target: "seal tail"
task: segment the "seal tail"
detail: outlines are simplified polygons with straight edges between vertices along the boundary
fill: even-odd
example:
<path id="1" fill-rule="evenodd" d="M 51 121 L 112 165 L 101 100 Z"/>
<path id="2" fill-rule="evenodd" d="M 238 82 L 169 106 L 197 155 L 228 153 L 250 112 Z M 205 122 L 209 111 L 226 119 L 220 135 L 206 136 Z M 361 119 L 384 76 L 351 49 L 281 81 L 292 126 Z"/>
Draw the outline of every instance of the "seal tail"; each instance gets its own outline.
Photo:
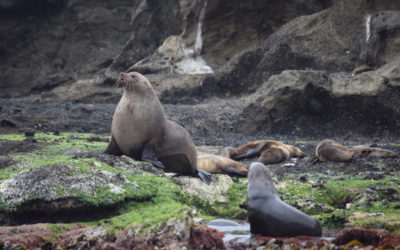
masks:
<path id="1" fill-rule="evenodd" d="M 202 180 L 202 181 L 208 185 L 210 185 L 212 181 L 212 179 L 211 174 L 204 170 L 200 169 L 198 169 L 197 177 Z"/>

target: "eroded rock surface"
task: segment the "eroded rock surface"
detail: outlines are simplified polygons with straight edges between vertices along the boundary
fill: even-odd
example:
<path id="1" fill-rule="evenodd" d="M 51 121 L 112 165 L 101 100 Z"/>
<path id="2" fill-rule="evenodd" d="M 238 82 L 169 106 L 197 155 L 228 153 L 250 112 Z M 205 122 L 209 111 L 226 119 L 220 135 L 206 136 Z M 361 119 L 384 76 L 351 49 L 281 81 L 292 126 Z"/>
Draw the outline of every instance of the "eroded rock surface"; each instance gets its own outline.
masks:
<path id="1" fill-rule="evenodd" d="M 17 174 L 10 179 L 3 181 L 0 185 L 0 200 L 2 204 L 2 208 L 1 217 L 2 223 L 10 224 L 35 221 L 35 219 L 45 221 L 57 221 L 59 218 L 51 218 L 56 214 L 63 218 L 68 213 L 73 220 L 73 214 L 80 212 L 86 213 L 95 207 L 99 205 L 105 208 L 115 206 L 121 199 L 112 199 L 113 194 L 122 197 L 127 195 L 127 189 L 131 190 L 137 188 L 136 184 L 127 180 L 123 175 L 100 170 L 94 170 L 90 173 L 85 173 L 77 169 L 70 166 L 60 165 L 50 165 L 29 169 Z M 99 199 L 108 192 L 109 198 L 102 201 L 103 204 L 96 204 L 96 199 Z M 19 214 L 31 214 L 31 218 L 26 218 L 15 216 Z M 88 199 L 91 196 L 92 200 Z"/>

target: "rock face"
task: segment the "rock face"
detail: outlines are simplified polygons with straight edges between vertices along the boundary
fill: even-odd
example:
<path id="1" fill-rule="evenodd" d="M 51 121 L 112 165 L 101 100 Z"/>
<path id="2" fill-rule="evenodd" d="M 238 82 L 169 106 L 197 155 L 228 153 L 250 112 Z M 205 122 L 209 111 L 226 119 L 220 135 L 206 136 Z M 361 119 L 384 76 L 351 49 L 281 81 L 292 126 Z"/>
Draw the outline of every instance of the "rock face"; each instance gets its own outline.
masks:
<path id="1" fill-rule="evenodd" d="M 365 136 L 398 135 L 399 105 L 396 97 L 399 93 L 400 37 L 400 1 L 394 0 L 284 1 L 248 1 L 241 3 L 229 0 L 207 1 L 168 0 L 161 3 L 155 0 L 122 1 L 110 3 L 100 3 L 96 1 L 62 1 L 42 0 L 33 8 L 29 1 L 0 1 L 0 32 L 4 39 L 0 41 L 0 97 L 29 96 L 22 99 L 0 99 L 1 129 L 38 128 L 44 130 L 71 130 L 99 132 L 109 131 L 114 104 L 118 102 L 121 91 L 110 88 L 120 71 L 135 70 L 142 72 L 150 79 L 161 101 L 170 104 L 164 106 L 171 119 L 185 125 L 195 138 L 230 136 L 227 133 L 246 133 L 255 136 L 267 136 L 275 133 L 287 135 L 317 135 L 325 136 L 355 134 Z M 82 110 L 82 105 L 77 103 L 97 103 L 91 108 Z"/>
<path id="2" fill-rule="evenodd" d="M 118 41 L 127 41 L 131 35 L 130 28 L 132 1 L 121 1 L 117 3 L 99 3 L 95 1 L 42 1 L 34 4 L 36 8 L 31 8 L 33 4 L 29 4 L 29 1 L 16 1 L 12 4 L 13 10 L 9 10 L 3 6 L 0 23 L 2 23 L 0 32 L 4 38 L 0 43 L 0 52 L 2 61 L 0 68 L 2 72 L 0 84 L 2 97 L 27 95 L 33 91 L 39 91 L 65 83 L 69 83 L 88 77 L 92 78 L 95 73 L 106 69 L 112 62 L 116 54 L 123 48 L 124 44 Z"/>
<path id="3" fill-rule="evenodd" d="M 355 132 L 362 134 L 372 134 L 378 131 L 382 133 L 390 131 L 397 135 L 394 128 L 399 126 L 400 104 L 396 97 L 399 93 L 398 81 L 388 76 L 393 73 L 386 72 L 386 68 L 391 68 L 390 72 L 395 71 L 388 64 L 374 72 L 366 72 L 355 76 L 348 73 L 338 73 L 328 74 L 322 71 L 284 71 L 280 74 L 272 77 L 267 81 L 253 94 L 247 98 L 247 103 L 240 115 L 242 118 L 236 126 L 240 132 L 252 134 L 261 131 L 268 131 L 277 133 L 297 135 L 302 134 L 310 136 L 320 134 L 320 131 L 325 131 L 324 135 L 328 136 L 345 135 Z"/>
<path id="4" fill-rule="evenodd" d="M 229 62 L 214 76 L 207 77 L 204 82 L 205 92 L 210 95 L 231 93 L 233 95 L 252 92 L 272 75 L 279 73 L 283 70 L 294 69 L 305 69 L 324 70 L 329 72 L 352 71 L 354 67 L 367 63 L 371 66 L 379 67 L 388 61 L 388 57 L 392 58 L 400 54 L 397 45 L 399 40 L 398 31 L 399 23 L 394 20 L 399 17 L 400 3 L 393 1 L 386 1 L 382 2 L 376 1 L 369 2 L 364 0 L 350 1 L 338 1 L 330 8 L 312 15 L 299 17 L 289 22 L 280 28 L 270 36 L 266 40 L 261 46 L 249 49 L 239 54 Z M 396 11 L 382 11 L 384 10 L 398 10 Z"/>
<path id="5" fill-rule="evenodd" d="M 314 0 L 302 2 L 294 1 L 284 5 L 277 1 L 273 3 L 257 4 L 257 2 L 238 5 L 227 0 L 207 3 L 203 0 L 193 1 L 167 0 L 169 1 L 142 0 L 133 2 L 126 0 L 113 3 L 100 3 L 96 1 L 57 1 L 45 0 L 32 4 L 28 1 L 0 1 L 1 23 L 0 33 L 4 39 L 0 43 L 1 72 L 0 81 L 1 97 L 22 96 L 52 88 L 58 85 L 66 85 L 90 78 L 93 84 L 101 83 L 109 77 L 114 79 L 115 75 L 154 52 L 168 36 L 182 34 L 190 47 L 194 45 L 199 27 L 200 12 L 203 8 L 204 30 L 204 50 L 209 52 L 206 57 L 217 65 L 221 65 L 231 56 L 247 46 L 246 39 L 253 35 L 252 44 L 258 44 L 278 27 L 295 16 L 313 13 L 322 9 L 321 4 Z M 275 13 L 275 7 L 283 14 L 278 17 L 261 14 L 263 9 Z M 238 14 L 243 14 L 242 8 L 246 8 L 244 20 L 238 18 Z M 222 17 L 222 13 L 228 14 L 229 18 Z M 237 30 L 245 30 L 247 33 L 238 33 Z M 230 43 L 229 49 L 222 49 Z M 227 24 L 231 25 L 229 29 L 225 28 Z M 244 29 L 242 25 L 249 28 Z"/>

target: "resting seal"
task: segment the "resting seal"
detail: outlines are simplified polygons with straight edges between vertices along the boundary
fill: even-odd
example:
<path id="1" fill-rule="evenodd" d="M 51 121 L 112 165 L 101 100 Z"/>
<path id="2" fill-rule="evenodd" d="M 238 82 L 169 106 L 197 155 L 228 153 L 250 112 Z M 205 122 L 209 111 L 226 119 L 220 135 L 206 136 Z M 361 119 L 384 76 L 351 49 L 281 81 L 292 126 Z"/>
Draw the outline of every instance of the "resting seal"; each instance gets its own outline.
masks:
<path id="1" fill-rule="evenodd" d="M 124 84 L 125 86 L 123 95 L 115 111 L 113 118 L 111 132 L 112 136 L 105 153 L 117 155 L 124 154 L 138 160 L 148 161 L 159 167 L 163 168 L 165 172 L 172 172 L 183 175 L 188 175 L 198 177 L 208 184 L 211 180 L 210 174 L 202 170 L 197 171 L 197 155 L 195 146 L 190 135 L 183 127 L 172 121 L 166 119 L 160 102 L 147 78 L 136 72 L 121 73 L 115 85 Z"/>
<path id="2" fill-rule="evenodd" d="M 356 147 L 349 147 L 348 150 L 353 153 L 353 157 L 356 156 L 365 157 L 369 159 L 376 158 L 397 158 L 398 154 L 392 151 L 380 148 L 374 147 L 358 146 L 354 146 Z"/>
<path id="3" fill-rule="evenodd" d="M 394 158 L 398 157 L 398 154 L 392 151 L 374 147 L 370 147 L 359 145 L 361 146 L 348 147 L 348 148 L 341 145 L 335 141 L 327 139 L 325 139 L 318 144 L 316 148 L 316 161 L 323 161 L 346 162 L 350 161 L 356 157 L 365 157 L 369 159 L 374 158 Z"/>
<path id="4" fill-rule="evenodd" d="M 323 140 L 317 145 L 316 150 L 316 158 L 320 161 L 327 161 L 346 162 L 351 161 L 353 156 L 353 153 L 349 151 L 349 150 L 338 143 L 332 140 L 324 139 L 326 140 Z"/>
<path id="5" fill-rule="evenodd" d="M 202 169 L 210 173 L 215 174 L 227 174 L 233 176 L 239 176 L 243 177 L 247 176 L 248 171 L 246 167 L 243 163 L 238 162 L 226 157 L 217 155 L 207 154 L 209 155 L 202 155 L 197 158 L 197 168 Z"/>
<path id="6" fill-rule="evenodd" d="M 229 155 L 231 159 L 238 160 L 245 159 L 247 158 L 258 157 L 257 161 L 261 162 L 264 164 L 271 164 L 280 163 L 285 161 L 291 157 L 303 157 L 306 155 L 299 148 L 291 145 L 287 145 L 277 141 L 268 140 L 264 141 L 257 141 L 245 144 L 238 147 L 230 151 Z"/>
<path id="7" fill-rule="evenodd" d="M 306 214 L 287 204 L 280 199 L 279 195 L 274 186 L 271 176 L 267 167 L 263 164 L 258 162 L 253 162 L 250 167 L 248 177 L 247 193 L 248 205 L 248 218 L 250 225 L 250 230 L 252 234 L 269 236 L 274 237 L 290 237 L 302 235 L 317 236 L 322 236 L 322 229 L 319 222 Z"/>

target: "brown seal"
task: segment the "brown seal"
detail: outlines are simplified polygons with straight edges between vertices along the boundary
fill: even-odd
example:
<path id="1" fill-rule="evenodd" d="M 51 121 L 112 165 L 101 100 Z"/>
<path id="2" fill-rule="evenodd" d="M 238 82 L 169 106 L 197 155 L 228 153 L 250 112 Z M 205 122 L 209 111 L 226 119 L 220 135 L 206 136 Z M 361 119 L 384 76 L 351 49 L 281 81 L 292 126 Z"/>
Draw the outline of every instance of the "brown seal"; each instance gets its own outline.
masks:
<path id="1" fill-rule="evenodd" d="M 247 176 L 248 171 L 246 167 L 243 163 L 238 162 L 226 157 L 217 155 L 209 154 L 198 156 L 197 161 L 197 168 L 202 169 L 210 173 L 215 174 L 227 174 L 231 176 L 239 176 L 243 177 Z"/>
<path id="2" fill-rule="evenodd" d="M 353 157 L 357 157 L 357 156 L 361 157 L 365 157 L 369 159 L 376 158 L 398 158 L 398 154 L 392 151 L 380 148 L 374 147 L 360 146 L 356 146 L 354 147 L 349 147 L 348 150 L 353 153 Z"/>
<path id="3" fill-rule="evenodd" d="M 159 167 L 163 168 L 165 172 L 173 172 L 178 174 L 194 176 L 198 177 L 208 184 L 211 180 L 210 174 L 202 170 L 197 171 L 197 155 L 195 146 L 189 133 L 181 126 L 176 123 L 166 119 L 160 102 L 147 78 L 137 72 L 121 73 L 115 85 L 124 84 L 125 86 L 123 95 L 114 113 L 111 130 L 112 138 L 105 152 L 109 154 L 119 155 L 124 154 L 138 160 L 148 161 Z"/>
<path id="4" fill-rule="evenodd" d="M 250 230 L 252 234 L 276 237 L 290 237 L 302 235 L 317 236 L 321 236 L 322 232 L 322 229 L 318 221 L 297 209 L 287 204 L 281 200 L 272 180 L 269 169 L 263 164 L 259 162 L 253 162 L 249 169 L 247 190 L 248 210 L 248 218 L 250 225 Z"/>
<path id="5" fill-rule="evenodd" d="M 351 160 L 356 157 L 365 157 L 369 159 L 374 158 L 394 158 L 398 157 L 398 154 L 392 151 L 380 148 L 374 147 L 363 146 L 345 147 L 341 145 L 335 141 L 327 139 L 320 142 L 317 146 L 316 151 L 316 156 L 317 160 L 322 161 L 347 162 Z"/>
<path id="6" fill-rule="evenodd" d="M 346 162 L 351 161 L 354 154 L 340 144 L 335 141 L 327 139 L 324 140 L 323 140 L 317 145 L 316 150 L 316 158 L 320 161 L 327 161 Z"/>
<path id="7" fill-rule="evenodd" d="M 258 157 L 257 161 L 261 162 L 265 164 L 273 164 L 283 162 L 292 157 L 303 157 L 306 155 L 299 148 L 291 145 L 287 145 L 277 141 L 267 140 L 263 141 L 256 141 L 242 145 L 230 151 L 229 155 L 231 159 L 238 160 L 245 159 L 247 158 Z"/>

